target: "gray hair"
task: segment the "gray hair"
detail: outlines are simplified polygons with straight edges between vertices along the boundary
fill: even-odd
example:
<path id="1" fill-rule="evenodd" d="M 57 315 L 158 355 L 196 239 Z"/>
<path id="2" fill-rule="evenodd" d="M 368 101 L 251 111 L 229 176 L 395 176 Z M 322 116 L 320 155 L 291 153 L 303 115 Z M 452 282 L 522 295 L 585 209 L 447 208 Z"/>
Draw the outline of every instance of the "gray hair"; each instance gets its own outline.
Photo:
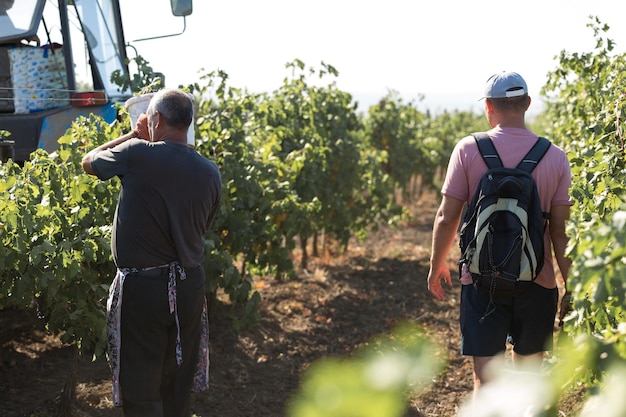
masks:
<path id="1" fill-rule="evenodd" d="M 189 95 L 181 90 L 173 89 L 165 89 L 156 93 L 152 99 L 149 106 L 150 110 L 154 112 L 159 112 L 164 119 L 167 125 L 178 130 L 187 130 L 193 120 L 193 102 Z"/>

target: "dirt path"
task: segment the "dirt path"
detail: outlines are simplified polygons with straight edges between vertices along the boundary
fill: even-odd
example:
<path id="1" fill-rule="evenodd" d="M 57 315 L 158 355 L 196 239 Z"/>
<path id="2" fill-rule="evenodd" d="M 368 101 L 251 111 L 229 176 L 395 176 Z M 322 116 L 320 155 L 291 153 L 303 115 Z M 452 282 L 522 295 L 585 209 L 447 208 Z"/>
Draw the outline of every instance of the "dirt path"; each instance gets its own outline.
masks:
<path id="1" fill-rule="evenodd" d="M 387 331 L 401 320 L 413 320 L 431 330 L 440 344 L 449 348 L 449 366 L 433 387 L 411 401 L 407 416 L 454 416 L 461 403 L 471 391 L 471 365 L 459 355 L 458 306 L 459 286 L 455 286 L 444 302 L 435 301 L 427 292 L 425 283 L 430 245 L 432 221 L 438 200 L 431 194 L 414 208 L 414 216 L 410 223 L 396 229 L 385 228 L 373 234 L 364 242 L 351 242 L 348 255 L 313 258 L 308 272 L 302 272 L 292 281 L 278 281 L 272 278 L 256 280 L 263 299 L 260 324 L 252 329 L 236 333 L 228 320 L 233 306 L 219 301 L 211 310 L 211 386 L 208 391 L 194 395 L 194 411 L 198 416 L 245 417 L 285 417 L 285 402 L 298 386 L 300 372 L 318 358 L 331 355 L 345 356 L 375 335 Z M 71 359 L 71 349 L 45 334 L 40 323 L 31 312 L 0 312 L 0 415 L 4 417 L 41 417 L 53 415 Z M 122 411 L 112 408 L 108 368 L 103 360 L 88 364 L 84 359 L 79 376 L 77 416 L 120 417 Z"/>

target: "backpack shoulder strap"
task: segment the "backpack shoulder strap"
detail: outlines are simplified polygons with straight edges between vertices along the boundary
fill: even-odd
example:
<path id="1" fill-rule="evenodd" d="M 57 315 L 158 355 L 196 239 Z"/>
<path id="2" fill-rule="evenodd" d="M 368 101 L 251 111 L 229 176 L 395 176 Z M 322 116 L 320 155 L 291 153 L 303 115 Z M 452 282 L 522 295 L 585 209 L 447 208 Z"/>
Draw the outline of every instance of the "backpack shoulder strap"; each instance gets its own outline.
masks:
<path id="1" fill-rule="evenodd" d="M 532 172 L 547 152 L 551 145 L 551 142 L 547 139 L 543 137 L 539 137 L 531 149 L 518 165 L 517 168 L 524 170 L 528 172 Z"/>
<path id="2" fill-rule="evenodd" d="M 486 132 L 471 133 L 477 144 L 480 153 L 488 169 L 499 168 L 503 167 L 501 159 L 490 138 Z"/>

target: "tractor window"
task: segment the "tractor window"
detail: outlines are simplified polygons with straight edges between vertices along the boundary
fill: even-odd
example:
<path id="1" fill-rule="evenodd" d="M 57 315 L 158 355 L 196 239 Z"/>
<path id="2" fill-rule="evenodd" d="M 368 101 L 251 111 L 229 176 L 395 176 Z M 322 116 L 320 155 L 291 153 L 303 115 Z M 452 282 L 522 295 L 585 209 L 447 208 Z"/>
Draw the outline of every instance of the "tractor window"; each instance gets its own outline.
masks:
<path id="1" fill-rule="evenodd" d="M 0 44 L 18 43 L 21 39 L 28 39 L 35 36 L 41 19 L 43 9 L 45 4 L 45 0 L 0 0 Z"/>
<path id="2" fill-rule="evenodd" d="M 92 66 L 108 96 L 112 98 L 130 96 L 129 91 L 121 91 L 119 86 L 111 82 L 111 76 L 116 69 L 123 74 L 127 74 L 127 70 L 120 52 L 125 46 L 120 44 L 122 38 L 119 23 L 118 15 L 112 1 L 102 0 L 74 0 L 91 56 Z"/>

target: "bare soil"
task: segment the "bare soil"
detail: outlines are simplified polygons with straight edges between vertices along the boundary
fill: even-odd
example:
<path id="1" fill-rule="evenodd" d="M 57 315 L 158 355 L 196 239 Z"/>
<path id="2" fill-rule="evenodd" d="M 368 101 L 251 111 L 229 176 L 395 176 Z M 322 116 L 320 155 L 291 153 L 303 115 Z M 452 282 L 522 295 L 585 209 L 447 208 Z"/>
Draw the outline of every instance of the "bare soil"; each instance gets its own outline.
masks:
<path id="1" fill-rule="evenodd" d="M 338 254 L 328 250 L 320 257 L 311 258 L 308 269 L 299 272 L 296 279 L 282 281 L 271 278 L 258 278 L 255 283 L 262 297 L 261 320 L 255 327 L 237 332 L 233 328 L 231 318 L 237 308 L 220 296 L 211 308 L 210 331 L 211 386 L 209 390 L 194 395 L 194 413 L 201 417 L 286 417 L 285 403 L 299 386 L 301 372 L 317 359 L 331 355 L 345 357 L 374 336 L 388 331 L 401 321 L 410 320 L 427 328 L 448 351 L 448 365 L 432 386 L 409 401 L 406 417 L 454 416 L 472 391 L 472 368 L 470 360 L 459 355 L 460 337 L 458 322 L 459 285 L 454 285 L 444 302 L 436 301 L 428 292 L 426 286 L 432 223 L 438 202 L 438 195 L 426 194 L 412 209 L 412 220 L 398 228 L 384 227 L 370 235 L 364 242 L 352 241 L 346 254 Z M 44 417 L 57 415 L 61 395 L 73 362 L 73 347 L 62 344 L 57 337 L 50 336 L 33 311 L 0 311 L 0 417 Z M 103 358 L 92 362 L 84 357 L 80 364 L 76 390 L 77 399 L 71 411 L 74 416 L 121 417 L 121 410 L 112 406 L 109 368 Z M 580 405 L 580 391 L 564 402 L 560 415 L 569 416 Z M 454 253 L 450 259 L 450 269 L 455 270 Z"/>

